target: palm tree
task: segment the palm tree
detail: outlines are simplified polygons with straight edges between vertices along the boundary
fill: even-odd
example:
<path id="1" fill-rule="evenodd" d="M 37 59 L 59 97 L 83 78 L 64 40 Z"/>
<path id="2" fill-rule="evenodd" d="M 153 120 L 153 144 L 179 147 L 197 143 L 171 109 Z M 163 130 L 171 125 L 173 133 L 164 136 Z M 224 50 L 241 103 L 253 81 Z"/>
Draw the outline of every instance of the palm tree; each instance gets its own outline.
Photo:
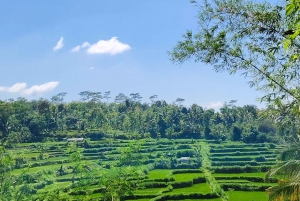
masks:
<path id="1" fill-rule="evenodd" d="M 284 162 L 280 164 L 276 167 L 269 171 L 266 176 L 267 179 L 273 176 L 275 176 L 280 179 L 277 186 L 272 187 L 267 189 L 268 197 L 270 201 L 300 201 L 300 143 L 299 141 L 292 144 L 285 150 L 281 154 L 281 158 Z"/>

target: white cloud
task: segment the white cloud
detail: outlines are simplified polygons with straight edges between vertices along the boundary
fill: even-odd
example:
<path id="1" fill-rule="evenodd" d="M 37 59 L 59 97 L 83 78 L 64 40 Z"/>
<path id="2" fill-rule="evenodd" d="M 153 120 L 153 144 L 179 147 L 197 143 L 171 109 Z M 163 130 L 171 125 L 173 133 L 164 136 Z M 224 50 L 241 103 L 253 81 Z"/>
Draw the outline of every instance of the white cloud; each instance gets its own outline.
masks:
<path id="1" fill-rule="evenodd" d="M 27 84 L 25 83 L 17 83 L 11 86 L 12 87 L 0 86 L 0 92 L 18 93 L 24 94 L 27 95 L 39 94 L 40 93 L 51 91 L 58 86 L 59 82 L 55 81 L 54 81 L 39 85 L 35 85 L 29 88 L 27 88 Z"/>
<path id="2" fill-rule="evenodd" d="M 215 102 L 210 102 L 208 106 L 208 108 L 217 109 L 218 109 L 223 106 L 223 103 L 219 101 Z"/>
<path id="3" fill-rule="evenodd" d="M 26 87 L 26 83 L 17 83 L 15 84 L 10 87 L 0 86 L 0 91 L 5 92 L 15 93 L 23 91 Z"/>
<path id="4" fill-rule="evenodd" d="M 87 53 L 92 54 L 109 54 L 113 55 L 124 52 L 124 51 L 129 50 L 132 48 L 127 44 L 122 43 L 117 40 L 117 37 L 114 37 L 109 40 L 100 40 L 96 43 L 91 45 L 87 50 Z"/>
<path id="5" fill-rule="evenodd" d="M 29 88 L 24 90 L 23 93 L 27 95 L 30 95 L 40 93 L 51 91 L 58 86 L 59 82 L 55 81 L 51 81 L 53 82 L 49 82 L 41 85 L 35 85 Z"/>
<path id="6" fill-rule="evenodd" d="M 95 69 L 95 67 L 91 67 L 88 69 L 93 70 Z"/>
<path id="7" fill-rule="evenodd" d="M 55 51 L 56 51 L 62 48 L 64 45 L 63 41 L 64 39 L 62 36 L 59 41 L 58 41 L 56 45 L 53 49 Z"/>
<path id="8" fill-rule="evenodd" d="M 88 42 L 84 42 L 81 46 L 79 45 L 75 47 L 72 49 L 70 50 L 73 52 L 78 52 L 80 49 L 85 48 L 91 46 Z"/>
<path id="9" fill-rule="evenodd" d="M 81 46 L 81 48 L 85 48 L 91 46 L 88 42 L 84 42 Z"/>
<path id="10" fill-rule="evenodd" d="M 80 46 L 79 45 L 71 49 L 72 52 L 78 52 L 80 50 Z"/>
<path id="11" fill-rule="evenodd" d="M 86 51 L 89 54 L 109 54 L 113 55 L 118 54 L 131 49 L 131 47 L 127 44 L 121 43 L 121 42 L 117 40 L 117 37 L 113 37 L 109 40 L 100 40 L 96 43 L 91 45 L 89 42 L 85 42 L 81 45 L 79 45 L 70 50 L 73 52 L 77 52 L 81 49 L 87 48 Z"/>

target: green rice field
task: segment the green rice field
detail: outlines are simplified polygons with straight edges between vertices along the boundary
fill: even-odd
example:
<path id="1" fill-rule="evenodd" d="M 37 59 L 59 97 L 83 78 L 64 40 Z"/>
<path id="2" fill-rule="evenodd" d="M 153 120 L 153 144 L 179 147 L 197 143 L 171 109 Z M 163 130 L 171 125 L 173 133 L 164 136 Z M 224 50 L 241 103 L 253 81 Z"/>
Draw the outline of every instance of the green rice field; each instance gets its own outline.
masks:
<path id="1" fill-rule="evenodd" d="M 101 180 L 101 172 L 109 171 L 112 167 L 120 169 L 119 162 L 130 164 L 126 167 L 148 167 L 145 176 L 135 176 L 128 180 L 136 186 L 131 188 L 130 194 L 124 195 L 123 199 L 130 201 L 182 200 L 187 201 L 201 200 L 206 201 L 220 201 L 226 196 L 233 201 L 263 201 L 267 199 L 265 190 L 269 187 L 276 185 L 276 179 L 270 182 L 264 182 L 265 171 L 277 163 L 276 158 L 279 148 L 268 144 L 220 143 L 215 143 L 206 141 L 186 140 L 178 140 L 174 141 L 168 140 L 151 140 L 143 142 L 138 152 L 132 154 L 128 160 L 124 151 L 134 141 L 122 140 L 107 141 L 103 139 L 96 141 L 90 141 L 89 146 L 84 146 L 82 142 L 75 145 L 80 149 L 82 156 L 80 163 L 88 164 L 92 167 L 96 165 L 102 169 L 95 178 L 95 182 L 81 187 L 74 185 L 80 181 L 80 175 L 74 174 L 74 167 L 79 164 L 71 159 L 68 151 L 70 144 L 66 142 L 57 142 L 45 143 L 43 152 L 39 151 L 36 144 L 25 143 L 16 145 L 10 149 L 11 152 L 18 153 L 28 161 L 19 168 L 14 170 L 11 174 L 18 175 L 25 172 L 33 177 L 40 178 L 31 184 L 38 194 L 45 194 L 56 189 L 60 189 L 67 193 L 71 200 L 101 200 L 103 189 L 102 183 L 96 182 Z M 205 145 L 208 150 L 207 156 L 195 152 L 195 146 L 201 147 Z M 207 169 L 202 164 L 206 159 L 210 160 L 211 168 Z M 223 197 L 215 191 L 218 187 L 224 192 Z M 188 161 L 183 161 L 182 157 L 188 157 Z M 208 177 L 213 178 L 216 182 L 209 181 Z M 63 170 L 63 174 L 57 174 Z M 134 162 L 139 159 L 138 163 Z"/>

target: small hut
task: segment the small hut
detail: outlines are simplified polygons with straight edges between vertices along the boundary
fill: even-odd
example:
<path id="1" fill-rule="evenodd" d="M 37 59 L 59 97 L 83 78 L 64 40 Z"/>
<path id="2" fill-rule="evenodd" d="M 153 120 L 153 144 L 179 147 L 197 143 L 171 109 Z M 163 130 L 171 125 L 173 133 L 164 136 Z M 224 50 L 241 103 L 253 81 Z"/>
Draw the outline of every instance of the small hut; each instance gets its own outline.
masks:
<path id="1" fill-rule="evenodd" d="M 180 160 L 181 158 L 181 163 L 189 163 L 190 161 L 190 157 L 181 157 Z"/>
<path id="2" fill-rule="evenodd" d="M 84 140 L 84 138 L 69 138 L 68 137 L 67 142 L 83 142 Z"/>

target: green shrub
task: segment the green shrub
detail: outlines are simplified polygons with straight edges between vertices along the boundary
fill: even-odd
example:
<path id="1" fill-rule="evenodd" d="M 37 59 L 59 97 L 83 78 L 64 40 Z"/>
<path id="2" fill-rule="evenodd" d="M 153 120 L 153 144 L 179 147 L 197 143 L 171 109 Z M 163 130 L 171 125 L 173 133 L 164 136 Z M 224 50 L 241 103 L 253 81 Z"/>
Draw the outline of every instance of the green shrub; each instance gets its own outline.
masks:
<path id="1" fill-rule="evenodd" d="M 189 145 L 179 145 L 178 144 L 177 149 L 191 149 L 191 146 Z"/>
<path id="2" fill-rule="evenodd" d="M 218 198 L 218 196 L 214 194 L 210 194 L 192 193 L 187 193 L 185 194 L 179 194 L 161 195 L 156 197 L 150 200 L 151 201 L 158 201 L 173 200 L 177 200 L 194 199 L 200 199 L 198 200 L 205 199 L 211 199 Z"/>
<path id="3" fill-rule="evenodd" d="M 227 162 L 212 162 L 212 165 L 215 166 L 244 166 L 248 165 L 255 166 L 260 165 L 255 161 L 229 161 Z"/>
<path id="4" fill-rule="evenodd" d="M 145 182 L 139 185 L 143 187 L 146 188 L 163 188 L 168 186 L 166 182 Z"/>
<path id="5" fill-rule="evenodd" d="M 265 162 L 266 160 L 267 159 L 263 156 L 259 156 L 255 158 L 255 161 L 260 162 Z"/>
<path id="6" fill-rule="evenodd" d="M 255 186 L 247 184 L 228 183 L 224 184 L 221 184 L 221 186 L 225 191 L 229 191 L 227 190 L 232 189 L 240 191 L 264 191 L 270 187 L 271 186 L 265 185 Z"/>
<path id="7" fill-rule="evenodd" d="M 193 186 L 193 181 L 192 180 L 190 181 L 186 181 L 176 182 L 172 182 L 170 183 L 174 189 L 178 188 L 182 188 L 189 187 Z"/>
<path id="8" fill-rule="evenodd" d="M 174 165 L 173 169 L 174 168 L 175 169 L 179 169 L 192 168 L 196 169 L 200 167 L 202 165 L 199 163 L 192 163 L 188 164 L 182 163 L 183 164 L 178 164 Z"/>
<path id="9" fill-rule="evenodd" d="M 178 170 L 173 170 L 172 172 L 173 174 L 177 174 L 192 173 L 201 173 L 203 172 L 199 169 L 181 169 L 183 170 L 180 169 Z"/>
<path id="10" fill-rule="evenodd" d="M 184 157 L 191 157 L 196 153 L 192 150 L 187 150 L 181 151 L 182 150 L 176 152 L 176 156 L 177 158 Z"/>
<path id="11" fill-rule="evenodd" d="M 215 167 L 214 170 L 215 173 L 244 173 L 249 172 L 247 173 L 254 172 L 261 172 L 261 167 L 259 166 L 255 167 L 247 166 L 227 166 L 225 167 Z"/>
<path id="12" fill-rule="evenodd" d="M 198 178 L 193 178 L 193 184 L 206 183 L 206 178 L 204 177 L 196 177 Z"/>

